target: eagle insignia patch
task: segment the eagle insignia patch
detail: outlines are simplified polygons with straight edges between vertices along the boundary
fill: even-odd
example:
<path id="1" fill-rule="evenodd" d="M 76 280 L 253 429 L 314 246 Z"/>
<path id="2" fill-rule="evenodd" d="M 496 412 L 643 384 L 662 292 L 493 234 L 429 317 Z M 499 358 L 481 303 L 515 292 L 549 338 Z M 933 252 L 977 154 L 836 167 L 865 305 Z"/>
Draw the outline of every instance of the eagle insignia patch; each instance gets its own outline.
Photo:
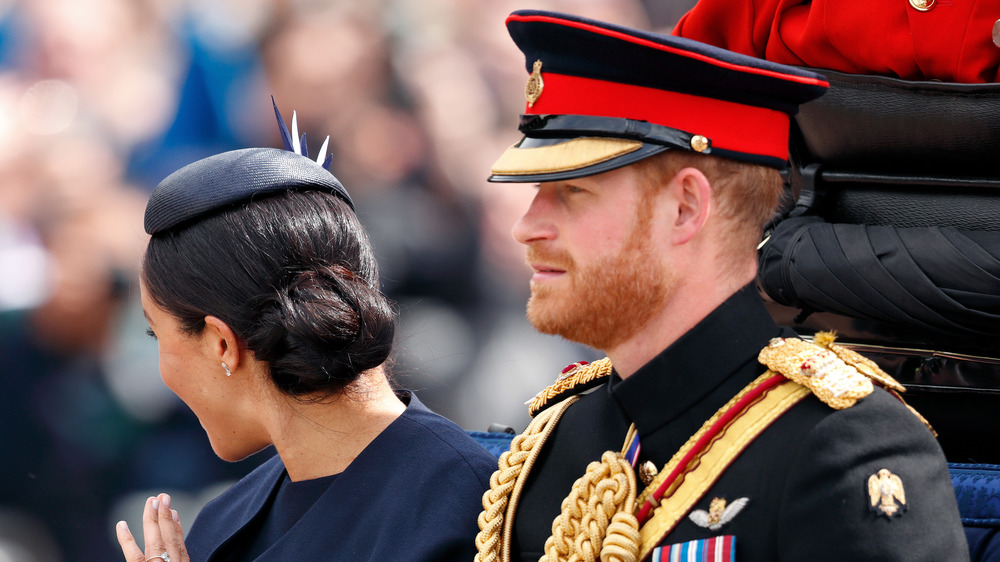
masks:
<path id="1" fill-rule="evenodd" d="M 714 531 L 719 529 L 724 525 L 731 521 L 749 502 L 749 498 L 744 497 L 738 499 L 727 505 L 725 498 L 714 498 L 710 504 L 709 511 L 701 510 L 694 510 L 689 515 L 689 519 L 697 525 Z"/>
<path id="2" fill-rule="evenodd" d="M 876 473 L 869 476 L 867 486 L 870 503 L 869 507 L 874 512 L 885 516 L 890 519 L 895 515 L 901 515 L 907 508 L 903 484 L 900 477 L 883 468 Z"/>

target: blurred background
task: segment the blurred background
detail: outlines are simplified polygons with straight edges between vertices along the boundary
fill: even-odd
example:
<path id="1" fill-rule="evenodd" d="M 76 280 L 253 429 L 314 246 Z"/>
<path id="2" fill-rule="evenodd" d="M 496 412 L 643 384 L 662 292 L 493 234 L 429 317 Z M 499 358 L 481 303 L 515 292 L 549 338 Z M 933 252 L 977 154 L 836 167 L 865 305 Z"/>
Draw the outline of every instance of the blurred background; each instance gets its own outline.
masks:
<path id="1" fill-rule="evenodd" d="M 523 107 L 524 60 L 505 32 L 503 20 L 515 8 L 551 9 L 666 32 L 695 0 L 535 0 L 370 0 L 365 2 L 296 0 L 0 0 L 0 562 L 121 560 L 112 525 L 123 518 L 137 531 L 143 499 L 159 491 L 171 492 L 187 526 L 201 505 L 262 460 L 262 454 L 232 465 L 216 459 L 194 415 L 163 384 L 158 375 L 156 343 L 145 335 L 135 271 L 146 242 L 141 219 L 148 192 L 166 175 L 185 164 L 220 151 L 253 146 L 281 146 L 271 105 L 272 94 L 289 122 L 294 108 L 314 150 L 329 133 L 334 172 L 351 192 L 379 255 L 386 292 L 400 304 L 401 320 L 393 371 L 398 385 L 416 390 L 426 404 L 468 429 L 484 430 L 495 421 L 522 430 L 528 420 L 524 403 L 568 363 L 593 357 L 593 352 L 534 332 L 523 317 L 529 273 L 509 229 L 533 196 L 530 187 L 487 184 L 488 167 L 504 148 L 517 140 L 516 119 Z"/>

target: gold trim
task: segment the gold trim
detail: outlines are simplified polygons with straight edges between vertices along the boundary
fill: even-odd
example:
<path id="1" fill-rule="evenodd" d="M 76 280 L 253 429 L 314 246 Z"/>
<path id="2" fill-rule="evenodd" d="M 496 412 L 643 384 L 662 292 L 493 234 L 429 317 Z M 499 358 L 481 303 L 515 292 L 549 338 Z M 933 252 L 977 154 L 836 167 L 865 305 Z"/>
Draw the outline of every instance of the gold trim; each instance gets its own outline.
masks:
<path id="1" fill-rule="evenodd" d="M 743 450 L 776 419 L 797 403 L 810 394 L 810 390 L 798 384 L 786 382 L 774 387 L 732 421 L 716 440 L 691 461 L 692 470 L 680 476 L 672 487 L 666 492 L 650 518 L 640 529 L 641 547 L 639 559 L 644 559 L 704 495 Z M 641 507 L 645 502 L 675 469 L 680 461 L 710 427 L 739 400 L 748 392 L 777 373 L 768 371 L 744 389 L 703 425 L 659 472 L 657 476 L 637 499 L 636 505 Z"/>
<path id="2" fill-rule="evenodd" d="M 566 410 L 579 399 L 579 396 L 573 396 L 562 401 L 553 408 L 550 416 L 542 421 L 541 427 L 536 430 L 539 435 L 532 445 L 523 464 L 517 472 L 515 484 L 510 497 L 504 519 L 501 552 L 501 559 L 505 562 L 511 562 L 511 540 L 513 533 L 513 526 L 520 497 L 528 476 L 542 451 L 545 444 Z"/>
<path id="3" fill-rule="evenodd" d="M 556 382 L 541 391 L 527 403 L 529 407 L 529 415 L 533 417 L 546 406 L 549 401 L 576 386 L 588 383 L 594 380 L 609 376 L 612 370 L 612 365 L 609 358 L 605 358 L 585 365 L 579 365 L 572 370 L 561 374 Z"/>
<path id="4" fill-rule="evenodd" d="M 796 338 L 774 338 L 758 355 L 759 361 L 770 369 L 808 388 L 821 400 L 834 409 L 843 409 L 853 406 L 857 400 L 869 395 L 874 389 L 872 381 L 855 367 L 844 362 L 834 351 L 819 345 Z"/>
<path id="5" fill-rule="evenodd" d="M 689 439 L 681 449 L 676 452 L 654 479 L 650 482 L 637 499 L 637 505 L 641 507 L 648 501 L 670 473 L 668 467 L 672 470 L 688 452 L 688 451 L 723 415 L 748 393 L 776 373 L 767 371 L 744 388 L 702 425 L 700 429 L 693 435 Z M 668 489 L 663 496 L 669 495 L 672 491 Z M 808 389 L 797 385 L 806 390 L 808 395 Z"/>
<path id="6" fill-rule="evenodd" d="M 513 439 L 508 450 L 500 455 L 497 469 L 491 477 L 489 489 L 484 492 L 482 499 L 483 510 L 477 520 L 480 531 L 475 538 L 477 552 L 474 562 L 510 562 L 510 541 L 514 516 L 523 486 L 545 443 L 563 414 L 579 397 L 573 396 L 546 410 L 529 424 L 523 433 Z"/>
<path id="7" fill-rule="evenodd" d="M 531 175 L 575 170 L 610 160 L 635 151 L 642 147 L 643 143 L 635 140 L 595 137 L 581 137 L 553 145 L 530 148 L 520 148 L 516 145 L 507 149 L 492 166 L 491 173 L 495 175 Z"/>

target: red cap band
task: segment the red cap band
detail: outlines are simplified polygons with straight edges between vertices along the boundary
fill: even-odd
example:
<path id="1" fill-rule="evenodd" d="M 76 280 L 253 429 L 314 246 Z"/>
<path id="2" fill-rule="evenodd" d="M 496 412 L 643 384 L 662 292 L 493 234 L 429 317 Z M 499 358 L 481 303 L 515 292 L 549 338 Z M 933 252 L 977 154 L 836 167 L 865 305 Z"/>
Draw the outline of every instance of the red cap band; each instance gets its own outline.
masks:
<path id="1" fill-rule="evenodd" d="M 623 118 L 646 121 L 709 138 L 713 147 L 735 152 L 769 156 L 784 160 L 788 158 L 789 117 L 785 112 L 716 99 L 621 83 L 543 72 L 544 90 L 531 107 L 526 107 L 525 114 L 560 115 L 568 114 Z"/>

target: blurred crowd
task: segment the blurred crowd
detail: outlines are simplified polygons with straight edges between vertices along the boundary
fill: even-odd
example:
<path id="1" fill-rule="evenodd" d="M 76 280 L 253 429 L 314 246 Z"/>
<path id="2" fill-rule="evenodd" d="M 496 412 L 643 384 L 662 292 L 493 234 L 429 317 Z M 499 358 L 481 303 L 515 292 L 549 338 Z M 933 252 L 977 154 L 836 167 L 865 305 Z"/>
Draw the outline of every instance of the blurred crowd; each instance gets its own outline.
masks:
<path id="1" fill-rule="evenodd" d="M 170 491 L 187 525 L 205 500 L 262 460 L 262 454 L 232 465 L 216 459 L 194 416 L 158 379 L 156 343 L 145 336 L 136 280 L 137 264 L 145 245 L 141 214 L 150 189 L 171 171 L 208 154 L 251 146 L 280 146 L 270 95 L 289 121 L 293 110 L 314 151 L 329 133 L 334 173 L 350 190 L 379 255 L 385 289 L 399 304 L 401 319 L 393 370 L 398 385 L 414 389 L 428 405 L 468 429 L 482 430 L 495 421 L 521 430 L 528 420 L 523 403 L 567 363 L 593 357 L 593 352 L 533 332 L 523 316 L 529 273 L 509 230 L 534 193 L 529 187 L 487 184 L 488 167 L 505 146 L 517 140 L 516 117 L 523 107 L 524 66 L 502 23 L 507 13 L 518 8 L 553 9 L 644 28 L 667 30 L 694 1 L 582 0 L 375 0 L 364 2 L 324 0 L 0 0 L 0 561 L 114 560 L 121 555 L 113 536 L 113 521 L 128 519 L 135 530 L 143 499 L 155 491 Z"/>

